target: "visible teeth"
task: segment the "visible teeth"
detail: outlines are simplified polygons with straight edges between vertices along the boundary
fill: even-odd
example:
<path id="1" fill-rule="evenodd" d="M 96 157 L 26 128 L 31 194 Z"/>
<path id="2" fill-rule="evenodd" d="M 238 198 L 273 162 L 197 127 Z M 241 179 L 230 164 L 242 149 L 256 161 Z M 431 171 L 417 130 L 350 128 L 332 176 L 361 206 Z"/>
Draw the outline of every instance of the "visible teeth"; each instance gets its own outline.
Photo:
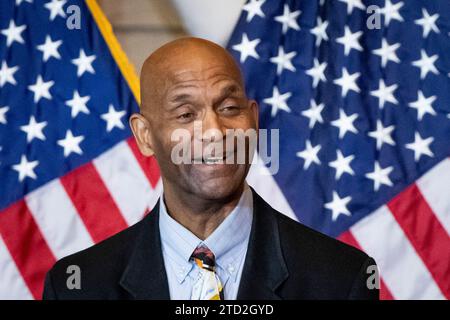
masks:
<path id="1" fill-rule="evenodd" d="M 223 158 L 221 157 L 212 157 L 208 158 L 205 158 L 204 161 L 206 164 L 213 164 L 218 163 L 218 162 L 223 160 Z"/>

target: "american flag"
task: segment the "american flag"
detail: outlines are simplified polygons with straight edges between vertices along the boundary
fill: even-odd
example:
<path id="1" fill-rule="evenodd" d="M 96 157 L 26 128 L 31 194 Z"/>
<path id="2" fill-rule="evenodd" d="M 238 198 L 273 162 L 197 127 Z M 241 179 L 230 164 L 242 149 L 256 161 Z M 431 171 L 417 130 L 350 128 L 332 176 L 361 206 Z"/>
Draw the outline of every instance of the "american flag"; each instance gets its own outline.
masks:
<path id="1" fill-rule="evenodd" d="M 240 63 L 244 72 L 248 95 L 260 102 L 260 128 L 279 129 L 280 170 L 273 178 L 273 189 L 279 188 L 287 203 L 282 205 L 285 211 L 307 225 L 362 249 L 377 260 L 382 281 L 381 294 L 383 299 L 448 299 L 450 295 L 450 65 L 450 2 L 446 0 L 345 0 L 305 1 L 251 0 L 246 3 L 227 47 Z M 264 189 L 269 183 L 254 183 L 258 190 Z"/>
<path id="2" fill-rule="evenodd" d="M 450 163 L 449 159 L 450 107 L 448 71 L 448 2 L 375 2 L 382 10 L 382 30 L 367 30 L 364 25 L 370 3 L 361 1 L 287 2 L 266 0 L 250 2 L 244 6 L 241 18 L 231 39 L 229 49 L 241 63 L 246 75 L 248 94 L 260 101 L 262 128 L 280 128 L 280 171 L 274 177 L 262 174 L 266 168 L 260 165 L 253 167 L 248 180 L 261 195 L 280 211 L 317 229 L 360 247 L 376 258 L 381 269 L 384 298 L 449 298 L 449 291 Z M 90 246 L 138 221 L 157 200 L 161 189 L 158 168 L 154 159 L 141 157 L 126 123 L 129 115 L 138 110 L 138 90 L 137 80 L 113 36 L 109 25 L 94 1 L 34 0 L 0 1 L 0 299 L 40 299 L 45 273 L 57 259 Z M 80 8 L 81 29 L 68 29 L 71 4 Z"/>
<path id="3" fill-rule="evenodd" d="M 138 110 L 138 82 L 112 34 L 111 28 L 95 1 L 35 0 L 1 0 L 0 8 L 0 299 L 40 299 L 45 274 L 56 260 L 94 244 L 140 220 L 148 209 L 153 207 L 160 193 L 159 170 L 153 158 L 142 158 L 132 138 L 127 121 L 130 114 Z M 79 11 L 80 29 L 70 27 L 74 21 Z"/>

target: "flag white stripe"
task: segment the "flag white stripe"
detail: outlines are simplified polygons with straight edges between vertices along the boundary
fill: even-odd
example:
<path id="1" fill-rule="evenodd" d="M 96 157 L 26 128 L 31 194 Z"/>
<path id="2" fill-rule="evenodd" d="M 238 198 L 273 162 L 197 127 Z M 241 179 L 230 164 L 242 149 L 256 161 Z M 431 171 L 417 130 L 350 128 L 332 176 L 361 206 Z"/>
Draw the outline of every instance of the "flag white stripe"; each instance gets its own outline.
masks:
<path id="1" fill-rule="evenodd" d="M 253 161 L 246 180 L 247 180 L 248 184 L 254 188 L 256 192 L 276 210 L 297 221 L 298 219 L 290 206 L 280 188 L 267 167 L 263 163 L 263 162 L 256 153 L 254 158 L 258 157 L 258 161 Z"/>
<path id="2" fill-rule="evenodd" d="M 442 293 L 434 281 L 428 270 L 408 240 L 392 214 L 386 206 L 383 206 L 350 228 L 351 232 L 362 248 L 367 253 L 375 259 L 380 270 L 380 274 L 395 299 L 444 299 Z"/>
<path id="3" fill-rule="evenodd" d="M 25 196 L 25 201 L 39 228 L 43 236 L 56 258 L 61 258 L 86 248 L 93 245 L 93 241 L 78 213 L 71 200 L 67 194 L 59 179 L 55 179 Z"/>
<path id="4" fill-rule="evenodd" d="M 445 230 L 450 234 L 450 159 L 447 158 L 441 162 L 429 171 L 416 182 L 416 184 L 437 218 L 441 223 Z"/>
<path id="5" fill-rule="evenodd" d="M 30 300 L 34 298 L 25 283 L 22 277 L 1 236 L 0 237 L 0 300 Z"/>
<path id="6" fill-rule="evenodd" d="M 93 161 L 94 165 L 112 196 L 128 224 L 131 225 L 141 220 L 145 211 L 151 206 L 153 206 L 159 196 L 159 190 L 153 189 L 127 143 L 123 141 L 101 155 Z"/>

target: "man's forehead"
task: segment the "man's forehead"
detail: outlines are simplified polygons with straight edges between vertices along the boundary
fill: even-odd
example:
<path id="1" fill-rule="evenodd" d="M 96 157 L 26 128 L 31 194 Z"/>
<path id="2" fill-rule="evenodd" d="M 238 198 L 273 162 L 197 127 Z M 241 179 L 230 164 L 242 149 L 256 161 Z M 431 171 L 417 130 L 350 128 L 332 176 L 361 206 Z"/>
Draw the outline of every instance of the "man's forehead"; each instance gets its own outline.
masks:
<path id="1" fill-rule="evenodd" d="M 209 87 L 214 86 L 218 87 L 225 82 L 234 82 L 243 91 L 245 90 L 241 72 L 236 62 L 230 54 L 223 48 L 215 44 L 205 40 L 194 38 L 176 40 L 163 46 L 154 52 L 145 62 L 141 74 L 141 92 L 143 104 L 151 104 L 162 98 L 178 87 L 197 86 Z"/>
<path id="2" fill-rule="evenodd" d="M 230 71 L 230 68 L 223 66 L 215 66 L 211 67 L 199 69 L 191 68 L 186 68 L 183 70 L 177 70 L 171 73 L 167 73 L 166 82 L 167 80 L 167 85 L 171 87 L 171 89 L 177 89 L 178 87 L 197 86 L 207 85 L 209 86 L 222 85 L 226 82 L 233 82 L 240 85 L 240 76 L 234 72 Z"/>

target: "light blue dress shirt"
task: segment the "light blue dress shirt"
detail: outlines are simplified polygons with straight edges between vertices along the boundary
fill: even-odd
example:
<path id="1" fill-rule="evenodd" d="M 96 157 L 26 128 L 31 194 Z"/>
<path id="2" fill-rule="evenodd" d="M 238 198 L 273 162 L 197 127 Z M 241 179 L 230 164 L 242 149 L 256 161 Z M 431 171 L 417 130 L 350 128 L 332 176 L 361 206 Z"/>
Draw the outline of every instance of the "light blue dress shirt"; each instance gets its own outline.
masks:
<path id="1" fill-rule="evenodd" d="M 198 276 L 200 269 L 194 262 L 190 261 L 190 257 L 195 248 L 202 243 L 208 247 L 214 254 L 216 259 L 216 271 L 222 283 L 224 290 L 224 297 L 227 301 L 236 299 L 247 250 L 253 217 L 253 195 L 247 184 L 237 205 L 233 210 L 208 238 L 203 241 L 175 220 L 168 213 L 164 201 L 160 201 L 160 214 L 159 225 L 163 257 L 168 280 L 170 296 L 172 300 L 190 300 L 192 288 Z"/>

